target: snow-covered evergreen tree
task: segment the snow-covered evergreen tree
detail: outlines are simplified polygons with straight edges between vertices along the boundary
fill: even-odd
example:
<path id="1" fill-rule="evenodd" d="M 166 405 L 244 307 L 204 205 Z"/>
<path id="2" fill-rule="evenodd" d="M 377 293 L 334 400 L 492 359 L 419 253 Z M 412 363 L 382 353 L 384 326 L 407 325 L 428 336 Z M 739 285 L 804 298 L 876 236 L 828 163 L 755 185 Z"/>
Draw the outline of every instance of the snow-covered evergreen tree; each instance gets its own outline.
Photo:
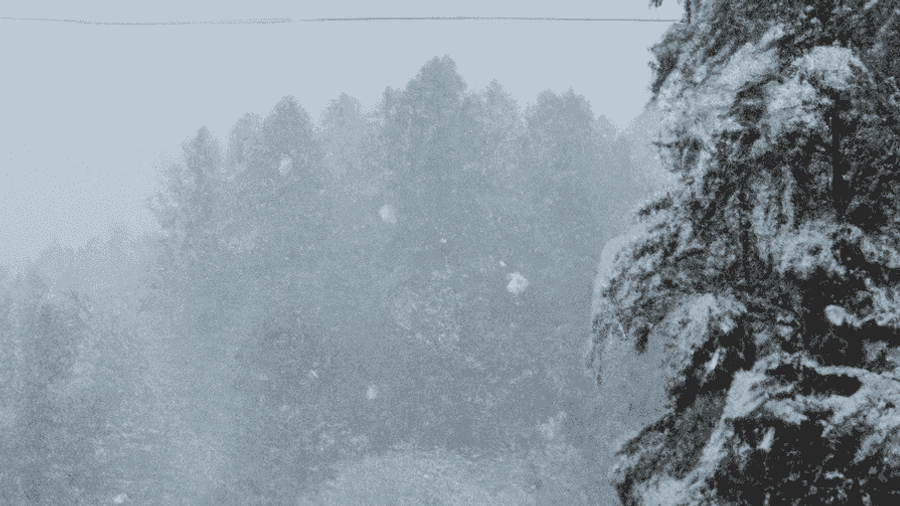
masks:
<path id="1" fill-rule="evenodd" d="M 595 302 L 594 333 L 587 361 L 598 382 L 603 381 L 603 352 L 622 339 L 633 343 L 636 353 L 662 349 L 668 399 L 665 414 L 622 446 L 612 480 L 624 505 L 894 504 L 900 497 L 900 218 L 898 97 L 900 4 L 897 0 L 848 0 L 780 2 L 685 0 L 685 19 L 673 25 L 654 49 L 653 99 L 666 115 L 659 146 L 666 167 L 678 176 L 679 185 L 638 212 L 643 233 L 620 250 Z"/>

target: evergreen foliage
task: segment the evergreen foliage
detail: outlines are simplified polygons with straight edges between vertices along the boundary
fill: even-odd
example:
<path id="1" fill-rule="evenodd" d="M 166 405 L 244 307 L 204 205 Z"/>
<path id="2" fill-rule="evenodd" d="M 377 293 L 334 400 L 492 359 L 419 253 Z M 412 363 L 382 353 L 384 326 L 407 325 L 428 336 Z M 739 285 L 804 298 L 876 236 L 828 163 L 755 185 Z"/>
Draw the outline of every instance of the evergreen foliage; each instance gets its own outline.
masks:
<path id="1" fill-rule="evenodd" d="M 525 112 L 498 82 L 470 93 L 449 56 L 428 61 L 403 89 L 389 89 L 372 112 L 347 95 L 337 97 L 315 125 L 296 100 L 285 96 L 265 116 L 243 115 L 222 145 L 205 126 L 196 130 L 163 169 L 160 191 L 149 202 L 161 232 L 134 242 L 118 229 L 108 242 L 94 240 L 82 249 L 50 248 L 42 254 L 29 277 L 19 277 L 0 292 L 0 453 L 9 461 L 0 471 L 0 501 L 4 504 L 291 504 L 327 479 L 337 461 L 384 452 L 399 444 L 447 450 L 528 468 L 529 485 L 510 481 L 506 487 L 535 496 L 538 504 L 603 502 L 592 466 L 603 466 L 594 435 L 602 417 L 590 383 L 578 374 L 579 344 L 587 330 L 588 282 L 596 246 L 621 228 L 620 209 L 637 201 L 640 167 L 653 164 L 630 133 L 624 136 L 575 92 L 543 92 Z"/>
<path id="2" fill-rule="evenodd" d="M 121 413 L 127 396 L 134 391 L 132 371 L 140 366 L 138 357 L 134 356 L 134 340 L 112 308 L 101 309 L 102 299 L 93 299 L 77 291 L 60 289 L 58 282 L 69 272 L 54 272 L 46 267 L 47 257 L 76 255 L 70 251 L 45 251 L 40 263 L 32 264 L 27 272 L 9 280 L 0 281 L 0 404 L 0 448 L 4 461 L 0 476 L 0 500 L 5 504 L 54 504 L 95 502 L 111 487 L 118 467 L 124 464 L 121 454 L 109 455 L 103 449 L 109 446 L 122 447 L 130 442 L 119 436 L 123 426 L 115 416 Z M 53 286 L 47 284 L 47 277 L 54 280 Z"/>
<path id="3" fill-rule="evenodd" d="M 621 250 L 597 303 L 588 365 L 592 375 L 602 382 L 604 353 L 622 339 L 632 342 L 637 353 L 660 349 L 668 399 L 663 415 L 622 446 L 612 480 L 624 505 L 738 504 L 894 504 L 900 495 L 900 409 L 898 271 L 900 267 L 900 211 L 896 153 L 898 140 L 897 30 L 900 25 L 896 1 L 775 2 L 687 0 L 684 20 L 674 25 L 654 48 L 653 100 L 667 116 L 658 144 L 665 166 L 677 175 L 679 184 L 638 213 L 645 232 Z"/>

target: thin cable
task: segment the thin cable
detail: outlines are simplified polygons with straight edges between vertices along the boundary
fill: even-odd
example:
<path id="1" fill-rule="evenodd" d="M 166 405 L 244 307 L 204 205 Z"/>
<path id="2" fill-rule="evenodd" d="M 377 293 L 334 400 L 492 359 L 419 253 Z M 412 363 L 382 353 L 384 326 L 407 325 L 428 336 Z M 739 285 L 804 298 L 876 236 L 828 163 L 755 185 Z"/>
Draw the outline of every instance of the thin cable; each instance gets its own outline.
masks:
<path id="1" fill-rule="evenodd" d="M 26 18 L 0 17 L 0 20 L 11 21 L 49 22 L 94 25 L 121 26 L 153 26 L 166 25 L 170 26 L 179 25 L 212 25 L 217 24 L 221 25 L 240 24 L 282 24 L 295 22 L 294 20 L 285 18 L 261 19 L 217 20 L 219 21 L 173 21 L 151 22 L 113 22 L 91 20 L 75 19 L 43 18 Z"/>
<path id="2" fill-rule="evenodd" d="M 680 20 L 670 19 L 640 18 L 571 18 L 549 17 L 485 17 L 458 16 L 454 17 L 374 17 L 340 18 L 298 19 L 297 22 L 319 22 L 342 21 L 410 21 L 433 20 L 486 20 L 490 21 L 497 20 L 524 21 L 576 21 L 599 22 L 674 22 Z"/>
<path id="3" fill-rule="evenodd" d="M 632 18 L 570 18 L 548 17 L 485 17 L 457 16 L 455 17 L 371 17 L 302 19 L 280 18 L 245 19 L 206 21 L 173 21 L 151 22 L 123 22 L 74 19 L 46 18 L 30 18 L 0 17 L 3 21 L 22 21 L 68 23 L 94 25 L 121 26 L 153 26 L 202 25 L 264 24 L 277 24 L 319 22 L 339 22 L 398 21 L 495 21 L 499 20 L 508 21 L 565 21 L 598 22 L 676 22 L 681 21 L 676 19 Z"/>

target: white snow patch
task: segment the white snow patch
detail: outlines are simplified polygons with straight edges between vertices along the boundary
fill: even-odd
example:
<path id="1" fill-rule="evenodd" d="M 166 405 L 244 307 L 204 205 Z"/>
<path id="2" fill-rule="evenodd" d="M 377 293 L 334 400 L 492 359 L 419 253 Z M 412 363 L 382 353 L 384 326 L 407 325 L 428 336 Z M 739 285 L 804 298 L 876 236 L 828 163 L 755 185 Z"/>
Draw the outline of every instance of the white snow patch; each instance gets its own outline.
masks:
<path id="1" fill-rule="evenodd" d="M 839 326 L 843 325 L 848 318 L 848 315 L 845 309 L 841 307 L 833 305 L 830 305 L 825 308 L 825 313 L 828 320 L 834 325 Z"/>
<path id="2" fill-rule="evenodd" d="M 633 227 L 627 232 L 612 239 L 606 243 L 601 253 L 601 259 L 598 265 L 596 278 L 594 284 L 594 290 L 592 302 L 592 315 L 596 314 L 599 308 L 599 304 L 602 291 L 606 289 L 613 274 L 615 262 L 618 255 L 625 247 L 640 238 L 646 230 L 646 225 L 640 224 Z"/>
<path id="3" fill-rule="evenodd" d="M 379 391 L 376 385 L 373 384 L 368 386 L 367 391 L 367 399 L 372 400 L 376 399 L 378 397 Z"/>
<path id="4" fill-rule="evenodd" d="M 722 349 L 718 347 L 712 356 L 705 366 L 707 374 L 711 373 L 717 367 L 719 362 L 721 358 Z"/>
<path id="5" fill-rule="evenodd" d="M 825 308 L 826 317 L 833 325 L 838 326 L 849 325 L 858 328 L 868 321 L 870 318 L 859 319 L 857 316 L 847 311 L 846 309 L 839 306 L 830 305 Z"/>
<path id="6" fill-rule="evenodd" d="M 677 70 L 673 71 L 666 81 L 658 96 L 661 111 L 665 114 L 661 133 L 663 142 L 667 142 L 675 137 L 684 135 L 702 142 L 701 158 L 706 151 L 715 151 L 716 136 L 724 132 L 738 130 L 743 128 L 728 112 L 733 104 L 736 95 L 745 84 L 757 81 L 777 69 L 776 51 L 770 44 L 783 35 L 783 30 L 777 26 L 769 30 L 758 45 L 746 44 L 734 53 L 721 69 L 702 66 L 695 71 L 697 86 L 686 90 L 682 88 L 683 74 Z M 705 167 L 702 157 L 696 166 Z"/>
<path id="7" fill-rule="evenodd" d="M 818 78 L 825 86 L 839 90 L 847 88 L 853 76 L 853 67 L 864 68 L 863 64 L 853 53 L 852 49 L 830 46 L 817 46 L 804 56 L 795 64 L 805 76 Z"/>
<path id="8" fill-rule="evenodd" d="M 775 427 L 770 427 L 766 432 L 762 440 L 758 446 L 758 448 L 768 453 L 771 449 L 774 441 L 775 431 Z"/>

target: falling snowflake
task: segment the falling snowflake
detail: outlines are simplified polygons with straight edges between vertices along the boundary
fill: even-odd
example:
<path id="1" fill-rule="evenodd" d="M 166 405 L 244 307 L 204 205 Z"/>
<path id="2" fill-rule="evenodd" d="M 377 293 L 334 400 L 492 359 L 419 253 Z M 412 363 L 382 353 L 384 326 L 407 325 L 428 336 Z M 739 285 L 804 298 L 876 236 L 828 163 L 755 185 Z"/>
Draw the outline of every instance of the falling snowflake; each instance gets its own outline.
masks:
<path id="1" fill-rule="evenodd" d="M 518 272 L 515 272 L 507 275 L 507 279 L 509 279 L 509 282 L 507 286 L 507 291 L 514 295 L 518 295 L 524 291 L 527 287 L 529 283 L 527 279 Z"/>
<path id="2" fill-rule="evenodd" d="M 392 206 L 385 204 L 380 208 L 379 213 L 381 218 L 384 222 L 393 224 L 397 222 L 395 212 Z"/>
<path id="3" fill-rule="evenodd" d="M 285 155 L 282 158 L 278 169 L 280 174 L 283 176 L 290 172 L 292 168 L 292 160 L 290 156 Z"/>

